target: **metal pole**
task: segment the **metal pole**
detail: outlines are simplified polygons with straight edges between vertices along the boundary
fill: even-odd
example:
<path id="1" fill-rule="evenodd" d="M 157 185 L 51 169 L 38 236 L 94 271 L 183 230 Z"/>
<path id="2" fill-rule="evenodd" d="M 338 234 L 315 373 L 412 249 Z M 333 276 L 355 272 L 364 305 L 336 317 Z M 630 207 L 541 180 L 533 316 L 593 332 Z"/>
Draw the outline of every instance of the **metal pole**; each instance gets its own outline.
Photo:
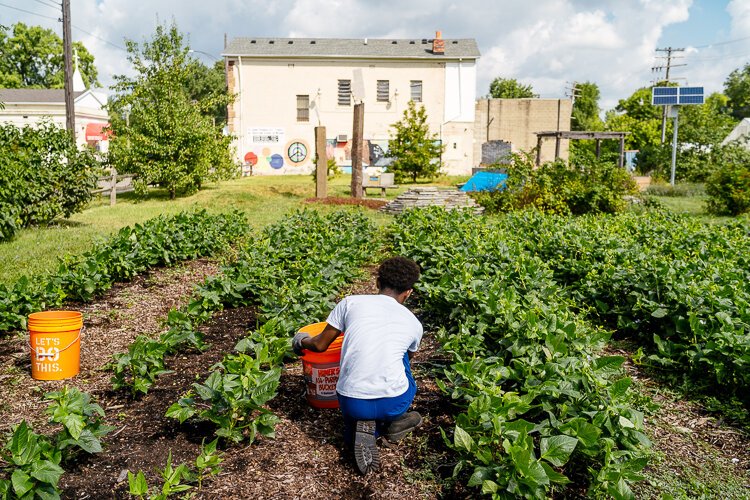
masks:
<path id="1" fill-rule="evenodd" d="M 72 43 L 71 32 L 70 5 L 70 0 L 62 0 L 63 27 L 64 71 L 64 89 L 66 113 L 66 128 L 72 135 L 75 140 L 75 117 L 73 93 Z"/>
<path id="2" fill-rule="evenodd" d="M 674 119 L 672 152 L 670 184 L 673 186 L 675 185 L 675 178 L 676 162 L 677 148 L 678 126 L 678 116 L 679 106 L 674 106 Z"/>

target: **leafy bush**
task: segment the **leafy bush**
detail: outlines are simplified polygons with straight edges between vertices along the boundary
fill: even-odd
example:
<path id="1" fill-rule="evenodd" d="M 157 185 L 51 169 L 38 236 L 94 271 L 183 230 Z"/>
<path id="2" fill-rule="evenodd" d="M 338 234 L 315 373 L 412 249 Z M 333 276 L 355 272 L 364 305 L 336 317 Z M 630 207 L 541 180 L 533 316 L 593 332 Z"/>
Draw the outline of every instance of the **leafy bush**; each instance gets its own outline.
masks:
<path id="1" fill-rule="evenodd" d="M 0 283 L 0 332 L 15 329 L 25 328 L 28 314 L 50 308 L 59 307 L 67 300 L 89 301 L 107 290 L 116 282 L 129 280 L 148 269 L 158 266 L 172 265 L 180 261 L 213 254 L 228 247 L 245 234 L 248 228 L 244 215 L 238 212 L 216 215 L 200 210 L 195 212 L 183 212 L 174 216 L 160 216 L 130 227 L 122 228 L 117 234 L 102 242 L 95 244 L 92 250 L 77 256 L 69 256 L 62 259 L 57 272 L 49 276 L 35 280 L 23 276 L 11 288 Z"/>
<path id="2" fill-rule="evenodd" d="M 533 207 L 548 213 L 569 214 L 598 213 L 615 213 L 625 209 L 626 203 L 623 196 L 637 194 L 637 185 L 629 174 L 623 169 L 610 162 L 593 160 L 580 162 L 578 166 L 573 167 L 560 160 L 546 163 L 537 168 L 533 156 L 529 153 L 513 154 L 511 164 L 507 166 L 508 177 L 505 188 L 496 191 L 475 193 L 471 195 L 490 213 L 502 212 Z"/>
<path id="3" fill-rule="evenodd" d="M 46 224 L 59 217 L 67 217 L 81 210 L 91 198 L 91 190 L 96 186 L 96 178 L 99 173 L 99 165 L 90 149 L 79 150 L 71 136 L 66 130 L 49 122 L 45 122 L 33 127 L 28 125 L 20 129 L 10 124 L 0 125 L 0 209 L 0 241 L 10 239 L 18 227 L 25 227 L 35 224 Z"/>
<path id="4" fill-rule="evenodd" d="M 747 338 L 750 321 L 750 270 L 746 250 L 750 245 L 750 225 L 741 219 L 724 225 L 705 223 L 695 219 L 661 211 L 608 216 L 569 218 L 546 216 L 534 213 L 512 214 L 502 220 L 496 231 L 518 238 L 528 250 L 541 257 L 554 272 L 556 281 L 565 286 L 579 304 L 589 310 L 590 317 L 616 329 L 619 335 L 632 337 L 642 345 L 645 352 L 640 362 L 651 364 L 680 383 L 687 380 L 691 386 L 728 399 L 735 397 L 750 405 L 750 343 Z"/>
<path id="5" fill-rule="evenodd" d="M 628 406 L 627 394 L 632 380 L 621 375 L 622 356 L 597 356 L 609 334 L 588 324 L 576 313 L 578 306 L 556 282 L 546 259 L 525 249 L 524 225 L 513 230 L 459 211 L 413 210 L 398 217 L 393 233 L 394 252 L 414 258 L 425 271 L 416 289 L 425 311 L 439 324 L 438 339 L 453 361 L 439 385 L 461 407 L 452 436 L 445 432 L 446 442 L 460 455 L 453 474 L 468 478 L 468 485 L 496 498 L 543 498 L 555 495 L 573 476 L 589 475 L 592 494 L 605 493 L 616 498 L 633 498 L 628 483 L 642 478 L 638 473 L 646 464 L 643 448 L 650 444 L 643 432 L 643 414 Z"/>
<path id="6" fill-rule="evenodd" d="M 706 183 L 706 193 L 709 197 L 707 204 L 708 211 L 719 215 L 737 215 L 750 211 L 750 151 L 740 146 L 725 148 L 722 163 L 714 172 Z"/>

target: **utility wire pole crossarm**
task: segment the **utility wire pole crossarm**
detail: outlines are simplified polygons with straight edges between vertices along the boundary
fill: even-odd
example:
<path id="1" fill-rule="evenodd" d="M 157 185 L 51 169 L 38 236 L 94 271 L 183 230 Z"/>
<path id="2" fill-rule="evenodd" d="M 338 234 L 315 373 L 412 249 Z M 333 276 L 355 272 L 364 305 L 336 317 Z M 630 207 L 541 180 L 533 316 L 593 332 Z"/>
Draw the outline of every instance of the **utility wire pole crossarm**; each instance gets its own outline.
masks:
<path id="1" fill-rule="evenodd" d="M 681 56 L 676 56 L 672 53 L 684 52 L 685 48 L 673 48 L 672 46 L 655 50 L 658 52 L 665 52 L 667 56 L 657 56 L 658 59 L 666 59 L 666 63 L 662 65 L 653 66 L 651 71 L 658 72 L 665 70 L 665 75 L 664 82 L 669 83 L 670 81 L 670 69 L 676 67 L 685 66 L 688 64 L 672 64 L 673 59 L 681 58 Z M 662 115 L 661 144 L 664 144 L 666 136 L 667 107 L 664 107 Z"/>

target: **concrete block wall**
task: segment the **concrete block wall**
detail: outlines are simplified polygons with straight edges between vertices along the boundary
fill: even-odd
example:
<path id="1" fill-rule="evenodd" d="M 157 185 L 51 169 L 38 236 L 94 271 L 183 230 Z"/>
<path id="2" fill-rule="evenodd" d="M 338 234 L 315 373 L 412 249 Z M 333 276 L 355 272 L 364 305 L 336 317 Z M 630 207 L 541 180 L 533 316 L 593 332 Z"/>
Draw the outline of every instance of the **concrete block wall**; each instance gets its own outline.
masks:
<path id="1" fill-rule="evenodd" d="M 570 131 L 572 104 L 571 99 L 479 99 L 475 104 L 474 159 L 481 159 L 482 144 L 490 140 L 502 140 L 512 143 L 512 152 L 530 151 L 537 146 L 537 137 L 534 132 L 547 131 Z M 541 158 L 542 162 L 555 160 L 555 140 L 543 140 Z M 568 159 L 569 146 L 568 140 L 561 141 L 560 158 Z"/>

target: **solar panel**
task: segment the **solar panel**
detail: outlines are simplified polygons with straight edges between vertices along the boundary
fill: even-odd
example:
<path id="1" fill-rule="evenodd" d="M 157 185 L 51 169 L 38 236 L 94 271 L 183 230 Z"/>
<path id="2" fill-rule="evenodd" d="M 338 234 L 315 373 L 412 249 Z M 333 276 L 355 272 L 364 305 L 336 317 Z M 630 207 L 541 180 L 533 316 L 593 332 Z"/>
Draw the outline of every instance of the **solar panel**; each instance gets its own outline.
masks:
<path id="1" fill-rule="evenodd" d="M 689 95 L 687 96 L 680 96 L 679 104 L 683 105 L 690 104 L 704 104 L 704 99 L 702 95 Z"/>
<path id="2" fill-rule="evenodd" d="M 678 98 L 675 94 L 675 96 L 652 96 L 652 105 L 676 105 L 678 102 Z"/>
<path id="3" fill-rule="evenodd" d="M 678 93 L 678 87 L 653 87 L 653 96 L 676 96 Z"/>
<path id="4" fill-rule="evenodd" d="M 704 103 L 704 87 L 654 87 L 652 90 L 652 105 L 698 105 Z"/>

